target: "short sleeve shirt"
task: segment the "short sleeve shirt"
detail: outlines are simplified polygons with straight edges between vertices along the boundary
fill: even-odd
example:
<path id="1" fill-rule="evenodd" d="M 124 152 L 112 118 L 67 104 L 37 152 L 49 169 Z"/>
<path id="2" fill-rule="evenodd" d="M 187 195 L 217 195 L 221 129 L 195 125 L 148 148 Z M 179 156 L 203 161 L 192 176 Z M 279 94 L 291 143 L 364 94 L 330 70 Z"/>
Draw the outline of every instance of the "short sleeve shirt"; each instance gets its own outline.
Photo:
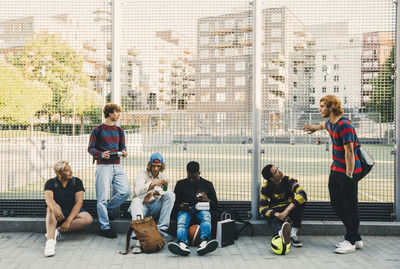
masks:
<path id="1" fill-rule="evenodd" d="M 53 192 L 54 200 L 61 208 L 71 210 L 76 203 L 75 198 L 75 193 L 81 191 L 85 191 L 82 181 L 78 178 L 73 178 L 69 180 L 65 188 L 63 187 L 61 183 L 57 177 L 50 179 L 45 183 L 44 191 L 49 190 Z"/>
<path id="2" fill-rule="evenodd" d="M 358 141 L 355 129 L 351 122 L 346 118 L 342 116 L 336 124 L 332 124 L 328 119 L 325 124 L 326 128 L 329 133 L 332 140 L 332 154 L 333 162 L 330 169 L 339 172 L 346 173 L 346 167 L 344 146 L 346 143 L 353 142 L 353 148 L 354 152 L 355 162 L 354 174 L 362 172 L 361 163 L 358 157 L 358 152 L 356 149 Z"/>

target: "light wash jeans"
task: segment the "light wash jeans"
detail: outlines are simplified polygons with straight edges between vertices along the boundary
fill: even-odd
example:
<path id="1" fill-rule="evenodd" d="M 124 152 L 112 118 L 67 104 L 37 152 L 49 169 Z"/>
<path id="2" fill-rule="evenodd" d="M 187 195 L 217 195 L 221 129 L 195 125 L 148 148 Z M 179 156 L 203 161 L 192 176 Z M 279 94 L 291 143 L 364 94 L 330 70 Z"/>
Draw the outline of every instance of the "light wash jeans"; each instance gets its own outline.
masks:
<path id="1" fill-rule="evenodd" d="M 101 164 L 97 166 L 95 177 L 97 178 L 95 184 L 97 200 L 97 209 L 98 217 L 100 225 L 100 229 L 104 230 L 106 229 L 110 229 L 110 225 L 108 215 L 108 209 L 112 210 L 117 208 L 125 201 L 129 198 L 131 193 L 130 189 L 130 185 L 127 177 L 120 164 Z M 111 199 L 107 202 L 111 185 L 112 185 L 116 193 Z"/>
<path id="2" fill-rule="evenodd" d="M 170 216 L 174 205 L 175 199 L 175 193 L 171 192 L 172 191 L 167 191 L 163 196 L 147 205 L 143 205 L 143 199 L 136 197 L 132 200 L 131 204 L 128 210 L 132 216 L 132 220 L 136 220 L 138 214 L 143 218 L 148 217 L 151 211 L 152 218 L 158 218 L 158 222 L 157 227 L 159 231 L 167 232 L 169 227 L 170 221 Z"/>
<path id="3" fill-rule="evenodd" d="M 181 211 L 178 212 L 177 221 L 177 241 L 185 242 L 185 244 L 188 244 L 187 236 L 188 232 L 188 227 L 193 216 L 197 217 L 200 221 L 200 242 L 205 238 L 211 239 L 211 213 L 207 210 L 203 210 L 199 211 L 193 208 L 189 212 Z"/>

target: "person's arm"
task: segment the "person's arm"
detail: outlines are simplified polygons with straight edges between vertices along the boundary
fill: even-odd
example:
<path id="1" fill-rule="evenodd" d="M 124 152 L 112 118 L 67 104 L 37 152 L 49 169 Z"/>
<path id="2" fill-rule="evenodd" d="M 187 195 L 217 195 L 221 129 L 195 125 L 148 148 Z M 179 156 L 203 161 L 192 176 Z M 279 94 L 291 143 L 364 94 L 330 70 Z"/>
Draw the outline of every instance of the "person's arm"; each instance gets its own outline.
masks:
<path id="1" fill-rule="evenodd" d="M 60 206 L 56 203 L 54 199 L 54 195 L 53 191 L 49 190 L 45 190 L 44 192 L 44 196 L 47 207 L 49 208 L 54 215 L 57 221 L 60 221 L 64 219 L 65 217 L 62 212 Z"/>
<path id="2" fill-rule="evenodd" d="M 105 159 L 109 159 L 110 157 L 109 152 L 110 152 L 109 150 L 102 152 L 96 149 L 97 137 L 98 133 L 98 129 L 96 128 L 94 128 L 91 133 L 89 141 L 88 149 L 88 153 L 90 154 L 97 160 L 101 158 Z"/>
<path id="3" fill-rule="evenodd" d="M 206 197 L 202 196 L 205 198 L 210 202 L 210 210 L 213 211 L 217 209 L 218 204 L 217 195 L 216 197 L 216 192 L 212 183 L 211 181 L 209 184 L 208 196 L 206 193 L 205 196 Z"/>
<path id="4" fill-rule="evenodd" d="M 292 201 L 284 211 L 276 216 L 282 220 L 287 220 L 287 218 L 291 211 L 297 206 L 299 206 L 307 202 L 307 196 L 305 191 L 298 183 L 296 179 L 290 178 L 290 192 L 293 193 L 294 197 L 293 201 Z"/>
<path id="5" fill-rule="evenodd" d="M 346 170 L 346 174 L 350 179 L 351 177 L 352 179 L 355 166 L 355 160 L 354 151 L 354 147 L 353 149 L 354 144 L 353 142 L 349 142 L 345 144 L 344 143 L 345 156 Z"/>
<path id="6" fill-rule="evenodd" d="M 60 227 L 59 230 L 62 232 L 67 232 L 69 229 L 70 225 L 73 220 L 79 213 L 82 207 L 83 203 L 84 191 L 79 191 L 75 193 L 75 204 L 72 209 L 71 212 L 67 218 L 64 222 Z"/>
<path id="7" fill-rule="evenodd" d="M 151 183 L 151 182 L 146 183 L 147 175 L 146 176 L 147 171 L 139 171 L 136 177 L 136 179 L 134 187 L 135 193 L 138 196 L 147 193 L 148 190 Z"/>
<path id="8" fill-rule="evenodd" d="M 304 127 L 304 131 L 305 131 L 309 134 L 311 134 L 315 132 L 320 130 L 324 130 L 325 128 L 325 122 L 321 122 L 319 125 L 305 124 Z"/>
<path id="9" fill-rule="evenodd" d="M 174 192 L 175 194 L 175 198 L 174 209 L 176 212 L 183 211 L 187 211 L 191 209 L 191 207 L 189 203 L 185 203 L 183 199 L 183 194 L 182 181 L 178 181 L 175 186 Z"/>
<path id="10" fill-rule="evenodd" d="M 266 179 L 262 187 L 261 192 L 260 199 L 259 212 L 261 216 L 270 217 L 274 216 L 276 211 L 270 208 L 270 200 L 268 196 L 267 195 L 267 190 L 268 182 Z"/>
<path id="11" fill-rule="evenodd" d="M 119 149 L 122 153 L 123 154 L 122 157 L 126 158 L 128 155 L 127 148 L 126 150 L 125 137 L 125 133 L 123 129 L 119 127 L 121 131 L 120 131 L 121 133 L 120 138 Z"/>

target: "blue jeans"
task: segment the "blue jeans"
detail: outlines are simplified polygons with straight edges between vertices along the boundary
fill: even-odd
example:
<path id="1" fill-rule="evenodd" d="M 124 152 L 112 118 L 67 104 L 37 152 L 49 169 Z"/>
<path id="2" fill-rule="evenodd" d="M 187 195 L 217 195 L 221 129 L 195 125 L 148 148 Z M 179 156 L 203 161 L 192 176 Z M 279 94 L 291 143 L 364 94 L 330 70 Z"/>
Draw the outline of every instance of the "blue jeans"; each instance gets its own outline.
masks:
<path id="1" fill-rule="evenodd" d="M 193 208 L 189 212 L 183 211 L 179 211 L 177 218 L 177 241 L 185 242 L 185 244 L 188 244 L 187 236 L 188 232 L 188 228 L 191 220 L 193 216 L 197 217 L 200 221 L 200 241 L 206 238 L 211 239 L 211 216 L 210 211 L 206 210 L 199 211 Z"/>
<path id="2" fill-rule="evenodd" d="M 168 231 L 170 220 L 170 216 L 174 205 L 175 199 L 175 193 L 171 192 L 172 191 L 167 191 L 163 196 L 147 205 L 143 205 L 143 199 L 136 197 L 132 200 L 131 204 L 128 210 L 132 216 L 132 220 L 136 220 L 138 214 L 143 218 L 148 217 L 151 211 L 152 218 L 158 218 L 158 222 L 157 226 L 158 230 L 166 232 Z"/>
<path id="3" fill-rule="evenodd" d="M 108 209 L 112 210 L 117 208 L 125 201 L 129 198 L 131 193 L 130 189 L 130 185 L 127 177 L 120 164 L 102 164 L 97 166 L 95 177 L 96 177 L 95 188 L 96 188 L 97 204 L 97 209 L 98 217 L 100 225 L 100 229 L 104 230 L 106 229 L 110 229 L 110 225 L 108 215 Z M 111 185 L 113 185 L 115 191 L 115 195 L 107 202 Z"/>

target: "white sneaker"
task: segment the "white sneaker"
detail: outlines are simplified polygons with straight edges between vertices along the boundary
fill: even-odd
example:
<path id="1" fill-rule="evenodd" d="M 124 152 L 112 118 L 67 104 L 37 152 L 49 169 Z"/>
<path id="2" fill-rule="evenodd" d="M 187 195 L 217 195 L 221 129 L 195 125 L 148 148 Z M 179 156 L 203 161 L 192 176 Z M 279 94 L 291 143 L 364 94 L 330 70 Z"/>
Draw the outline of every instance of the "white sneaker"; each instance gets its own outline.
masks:
<path id="1" fill-rule="evenodd" d="M 60 239 L 61 238 L 61 234 L 57 228 L 55 231 L 54 241 L 55 240 L 56 241 Z M 45 235 L 46 239 L 48 239 L 47 236 L 47 232 Z"/>
<path id="2" fill-rule="evenodd" d="M 356 250 L 356 246 L 351 244 L 350 242 L 346 240 L 347 241 L 342 242 L 339 247 L 335 249 L 335 252 L 341 254 L 346 254 L 354 252 Z"/>
<path id="3" fill-rule="evenodd" d="M 281 231 L 280 229 L 278 233 L 282 240 L 283 244 L 285 244 L 285 245 L 290 243 L 290 236 L 291 226 L 288 222 L 284 222 L 281 227 Z"/>
<path id="4" fill-rule="evenodd" d="M 133 247 L 132 252 L 134 254 L 140 254 L 142 252 L 141 245 L 139 241 L 140 240 L 137 240 Z"/>
<path id="5" fill-rule="evenodd" d="M 50 239 L 46 241 L 44 252 L 45 257 L 49 257 L 55 255 L 55 249 L 56 241 L 54 239 Z"/>
<path id="6" fill-rule="evenodd" d="M 360 241 L 356 241 L 355 244 L 356 249 L 362 249 L 363 247 L 363 242 L 361 239 Z M 345 239 L 345 241 L 337 243 L 335 246 L 337 248 L 339 248 L 341 245 L 342 244 L 347 241 Z"/>

